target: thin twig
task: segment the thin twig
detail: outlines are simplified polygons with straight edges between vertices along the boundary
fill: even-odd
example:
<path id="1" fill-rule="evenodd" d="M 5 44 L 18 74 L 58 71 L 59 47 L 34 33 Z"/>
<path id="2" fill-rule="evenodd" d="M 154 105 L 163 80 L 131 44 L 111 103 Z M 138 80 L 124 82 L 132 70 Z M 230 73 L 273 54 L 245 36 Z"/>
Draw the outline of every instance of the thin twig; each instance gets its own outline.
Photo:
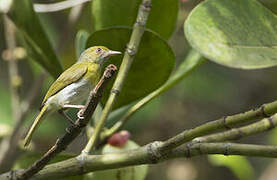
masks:
<path id="1" fill-rule="evenodd" d="M 85 109 L 83 113 L 84 118 L 76 120 L 75 124 L 68 127 L 66 133 L 62 138 L 58 139 L 54 146 L 40 159 L 37 161 L 22 173 L 17 179 L 28 179 L 38 172 L 52 159 L 59 153 L 67 148 L 67 147 L 80 133 L 85 126 L 86 126 L 90 119 L 94 111 L 102 96 L 105 87 L 108 82 L 114 74 L 116 71 L 116 66 L 112 65 L 109 65 L 106 69 L 102 77 L 96 86 L 90 93 L 90 95 L 85 106 Z"/>
<path id="2" fill-rule="evenodd" d="M 138 13 L 136 22 L 133 27 L 133 29 L 130 40 L 127 46 L 117 77 L 112 88 L 111 93 L 102 112 L 101 116 L 89 141 L 83 151 L 84 154 L 88 154 L 95 146 L 98 140 L 100 133 L 109 114 L 112 109 L 114 103 L 122 88 L 124 82 L 127 76 L 127 74 L 132 63 L 134 59 L 134 57 L 138 49 L 142 36 L 144 32 L 149 13 L 151 9 L 151 0 L 143 0 L 142 4 L 140 6 Z"/>
<path id="3" fill-rule="evenodd" d="M 233 155 L 240 155 L 256 157 L 266 157 L 277 158 L 277 146 L 255 145 L 248 144 L 226 143 L 204 143 L 194 144 L 190 146 L 182 146 L 165 154 L 160 153 L 160 148 L 161 142 L 154 142 L 147 145 L 137 149 L 133 150 L 125 151 L 118 153 L 113 153 L 101 155 L 89 155 L 84 159 L 73 158 L 46 166 L 45 168 L 33 177 L 37 180 L 55 178 L 63 178 L 71 176 L 85 174 L 85 173 L 103 170 L 120 168 L 128 166 L 146 164 L 155 164 L 167 160 L 175 158 L 190 157 L 202 155 L 212 154 Z M 16 178 L 21 172 L 20 170 L 16 170 L 0 175 L 0 180 L 11 180 Z"/>
<path id="4" fill-rule="evenodd" d="M 74 7 L 74 6 L 91 1 L 92 0 L 66 0 L 64 1 L 55 3 L 47 4 L 34 4 L 34 10 L 39 13 L 41 13 L 54 12 L 63 10 Z"/>
<path id="5" fill-rule="evenodd" d="M 268 129 L 275 127 L 277 120 L 276 114 L 270 117 L 268 115 L 272 115 L 272 113 L 277 111 L 277 101 L 271 103 L 265 104 L 258 108 L 244 113 L 236 114 L 237 115 L 223 117 L 220 119 L 206 123 L 200 126 L 198 126 L 192 129 L 186 130 L 179 134 L 173 138 L 169 139 L 162 147 L 165 152 L 171 149 L 173 149 L 187 142 L 188 142 L 197 137 L 204 136 L 221 129 L 231 129 L 233 125 L 241 124 L 242 123 L 251 121 L 261 117 L 269 117 L 262 120 L 256 123 L 243 127 L 241 128 L 250 127 L 252 127 L 247 130 L 247 134 L 252 133 L 250 134 L 262 132 Z M 254 127 L 256 129 L 250 129 Z M 234 132 L 237 130 L 231 130 Z M 239 130 L 240 128 L 235 128 Z M 215 137 L 214 141 L 217 138 Z"/>
<path id="6" fill-rule="evenodd" d="M 241 139 L 242 137 L 246 137 L 251 135 L 256 134 L 270 130 L 276 127 L 277 125 L 277 114 L 274 115 L 270 117 L 266 118 L 265 118 L 257 122 L 253 123 L 252 124 L 237 128 L 233 128 L 227 131 L 219 133 L 209 135 L 202 137 L 198 137 L 196 138 L 191 142 L 195 143 L 204 142 L 221 142 L 225 141 Z"/>
<path id="7" fill-rule="evenodd" d="M 132 115 L 136 113 L 136 112 L 147 104 L 155 98 L 157 97 L 166 91 L 170 89 L 175 85 L 180 82 L 183 78 L 190 74 L 193 70 L 205 61 L 197 51 L 191 50 L 187 57 L 186 58 L 176 71 L 165 84 L 139 101 L 128 110 L 119 121 L 114 124 L 110 129 L 104 132 L 101 136 L 104 140 L 109 137 L 113 134 L 118 131 L 125 125 Z"/>

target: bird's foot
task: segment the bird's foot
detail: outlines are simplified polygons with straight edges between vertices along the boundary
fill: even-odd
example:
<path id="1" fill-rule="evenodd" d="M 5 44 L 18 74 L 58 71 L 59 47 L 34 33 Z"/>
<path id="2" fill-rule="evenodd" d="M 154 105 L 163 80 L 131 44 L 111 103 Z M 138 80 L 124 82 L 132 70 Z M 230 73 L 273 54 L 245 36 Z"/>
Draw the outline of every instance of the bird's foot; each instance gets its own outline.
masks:
<path id="1" fill-rule="evenodd" d="M 84 109 L 80 109 L 77 114 L 77 117 L 80 119 L 84 119 L 83 113 L 84 115 Z"/>

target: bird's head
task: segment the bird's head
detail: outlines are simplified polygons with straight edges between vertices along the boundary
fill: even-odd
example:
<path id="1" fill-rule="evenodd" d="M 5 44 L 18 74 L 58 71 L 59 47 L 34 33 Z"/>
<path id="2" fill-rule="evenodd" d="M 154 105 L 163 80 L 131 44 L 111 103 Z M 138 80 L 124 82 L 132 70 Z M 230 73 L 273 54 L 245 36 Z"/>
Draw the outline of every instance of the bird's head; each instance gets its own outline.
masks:
<path id="1" fill-rule="evenodd" d="M 79 59 L 79 61 L 87 60 L 101 65 L 111 56 L 122 54 L 120 53 L 122 52 L 110 50 L 107 48 L 103 46 L 94 46 L 85 50 L 81 55 Z"/>

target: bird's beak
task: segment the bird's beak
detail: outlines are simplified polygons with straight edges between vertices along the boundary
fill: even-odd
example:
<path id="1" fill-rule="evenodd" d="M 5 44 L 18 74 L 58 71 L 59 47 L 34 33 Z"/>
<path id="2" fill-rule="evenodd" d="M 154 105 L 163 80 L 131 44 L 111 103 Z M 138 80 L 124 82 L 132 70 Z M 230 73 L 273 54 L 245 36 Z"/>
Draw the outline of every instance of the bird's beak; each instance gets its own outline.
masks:
<path id="1" fill-rule="evenodd" d="M 121 52 L 117 51 L 115 51 L 109 50 L 106 55 L 106 57 L 107 57 L 123 54 Z"/>

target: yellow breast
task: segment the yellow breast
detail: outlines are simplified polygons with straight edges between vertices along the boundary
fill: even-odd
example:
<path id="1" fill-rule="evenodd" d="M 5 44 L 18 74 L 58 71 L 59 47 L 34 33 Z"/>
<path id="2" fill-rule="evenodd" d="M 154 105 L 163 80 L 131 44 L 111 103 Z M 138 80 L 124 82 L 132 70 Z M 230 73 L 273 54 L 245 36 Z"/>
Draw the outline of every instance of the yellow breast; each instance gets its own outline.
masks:
<path id="1" fill-rule="evenodd" d="M 88 66 L 87 72 L 84 77 L 85 78 L 89 79 L 90 83 L 94 86 L 96 86 L 96 85 L 98 82 L 100 78 L 101 72 L 101 68 L 99 64 L 93 63 L 88 63 L 87 68 Z"/>

